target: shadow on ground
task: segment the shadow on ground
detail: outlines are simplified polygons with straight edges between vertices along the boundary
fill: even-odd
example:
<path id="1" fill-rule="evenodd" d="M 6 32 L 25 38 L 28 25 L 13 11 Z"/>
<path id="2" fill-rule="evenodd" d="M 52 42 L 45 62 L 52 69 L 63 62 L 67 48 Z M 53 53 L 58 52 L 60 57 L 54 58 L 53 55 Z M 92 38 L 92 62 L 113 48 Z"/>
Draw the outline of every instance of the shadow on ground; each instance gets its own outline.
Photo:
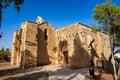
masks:
<path id="1" fill-rule="evenodd" d="M 15 75 L 20 73 L 24 73 L 34 71 L 41 70 L 43 68 L 41 67 L 34 67 L 25 69 L 17 68 L 5 70 L 1 70 L 0 73 L 0 77 L 6 76 Z"/>
<path id="2" fill-rule="evenodd" d="M 9 77 L 3 80 L 48 80 L 48 74 L 45 72 L 35 72 L 37 73 L 26 74 L 21 76 Z"/>
<path id="3" fill-rule="evenodd" d="M 77 80 L 75 79 L 80 80 L 89 80 L 89 79 L 82 75 L 81 74 L 81 73 L 88 72 L 88 68 L 80 69 L 73 69 L 75 70 L 67 68 L 64 66 L 55 66 L 49 67 L 50 66 L 46 67 L 47 71 L 49 75 L 49 79 L 52 80 Z M 53 68 L 54 68 L 54 69 L 53 70 Z"/>

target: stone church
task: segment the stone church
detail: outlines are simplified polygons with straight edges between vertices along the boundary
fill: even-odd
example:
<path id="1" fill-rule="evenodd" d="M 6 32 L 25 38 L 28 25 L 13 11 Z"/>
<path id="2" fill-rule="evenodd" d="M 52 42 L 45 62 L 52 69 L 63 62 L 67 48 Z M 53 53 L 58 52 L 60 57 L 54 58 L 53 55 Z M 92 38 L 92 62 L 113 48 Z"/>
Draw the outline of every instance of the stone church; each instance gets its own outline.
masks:
<path id="1" fill-rule="evenodd" d="M 48 22 L 44 22 L 44 20 L 40 17 L 38 17 L 36 21 L 37 22 L 27 21 L 23 23 L 22 22 L 20 29 L 15 31 L 14 33 L 12 49 L 12 56 L 11 63 L 12 65 L 25 66 L 23 67 L 38 66 L 52 64 L 69 65 L 70 67 L 79 68 L 86 68 L 90 66 L 90 60 L 93 59 L 95 64 L 95 66 L 100 65 L 102 60 L 107 61 L 111 53 L 109 38 L 110 37 L 106 34 L 98 31 L 92 31 L 94 30 L 90 27 L 81 23 L 75 23 L 68 26 L 64 27 L 60 29 L 56 29 L 49 24 Z"/>

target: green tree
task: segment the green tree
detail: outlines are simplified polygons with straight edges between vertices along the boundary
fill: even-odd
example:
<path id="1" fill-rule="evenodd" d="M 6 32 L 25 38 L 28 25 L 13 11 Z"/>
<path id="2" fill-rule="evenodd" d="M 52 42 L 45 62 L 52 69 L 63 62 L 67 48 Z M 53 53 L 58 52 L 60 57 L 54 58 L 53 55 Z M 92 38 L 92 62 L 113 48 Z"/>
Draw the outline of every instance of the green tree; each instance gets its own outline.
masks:
<path id="1" fill-rule="evenodd" d="M 119 30 L 120 32 L 120 25 L 116 23 L 119 23 L 116 21 L 120 20 L 116 18 L 118 17 L 116 17 L 119 12 L 120 14 L 120 7 L 115 6 L 117 5 L 112 4 L 112 1 L 110 0 L 106 0 L 106 2 L 101 4 L 97 4 L 94 10 L 94 12 L 93 16 L 96 21 L 97 19 L 99 26 L 103 29 L 101 30 L 107 34 L 109 34 L 111 48 L 112 52 L 109 59 L 110 63 L 112 58 L 113 60 L 113 56 L 115 45 L 116 44 L 120 43 L 119 42 L 120 34 Z M 112 65 L 113 63 L 114 74 L 115 80 L 117 80 L 116 73 L 115 64 L 113 61 Z"/>
<path id="2" fill-rule="evenodd" d="M 120 7 L 117 6 L 111 3 L 113 2 L 110 0 L 106 0 L 106 2 L 101 4 L 97 4 L 94 10 L 93 18 L 98 21 L 98 25 L 99 23 L 98 27 L 101 29 L 98 29 L 108 34 L 110 33 L 110 34 L 113 38 L 113 52 L 116 45 L 120 45 L 120 23 L 119 25 L 120 21 L 119 18 L 120 20 L 120 15 L 118 15 L 120 12 Z M 110 59 L 111 61 L 111 56 Z"/>
<path id="3" fill-rule="evenodd" d="M 20 7 L 24 2 L 24 0 L 0 0 L 0 24 L 2 20 L 2 15 L 3 9 L 5 9 L 10 6 L 11 3 L 14 3 L 14 6 L 17 12 L 20 11 Z"/>
<path id="4" fill-rule="evenodd" d="M 11 53 L 8 47 L 5 51 L 4 48 L 2 48 L 3 50 L 0 51 L 0 60 L 8 60 L 10 55 L 11 55 Z"/>
<path id="5" fill-rule="evenodd" d="M 2 51 L 4 51 L 4 47 L 2 47 Z"/>
<path id="6" fill-rule="evenodd" d="M 9 52 L 10 52 L 9 48 L 6 48 L 6 51 Z"/>

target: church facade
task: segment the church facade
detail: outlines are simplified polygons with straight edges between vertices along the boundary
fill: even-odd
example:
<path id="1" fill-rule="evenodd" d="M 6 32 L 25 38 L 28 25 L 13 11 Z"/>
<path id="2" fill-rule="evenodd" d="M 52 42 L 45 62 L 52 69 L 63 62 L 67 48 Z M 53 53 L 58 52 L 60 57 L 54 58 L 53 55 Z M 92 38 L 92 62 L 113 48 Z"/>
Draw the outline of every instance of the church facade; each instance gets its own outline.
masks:
<path id="1" fill-rule="evenodd" d="M 68 26 L 57 30 L 52 27 L 48 22 L 44 22 L 42 18 L 40 17 L 38 17 L 36 21 L 36 22 L 27 21 L 21 24 L 21 25 L 20 29 L 15 31 L 14 33 L 12 49 L 12 57 L 11 64 L 14 65 L 29 67 L 30 66 L 35 66 L 53 64 L 68 65 L 68 66 L 76 68 L 86 68 L 90 66 L 90 60 L 93 59 L 96 66 L 102 63 L 100 62 L 103 61 L 108 61 L 108 59 L 111 53 L 109 36 L 104 33 L 97 31 L 92 31 L 94 30 L 90 27 L 83 24 L 79 23 L 72 24 Z"/>

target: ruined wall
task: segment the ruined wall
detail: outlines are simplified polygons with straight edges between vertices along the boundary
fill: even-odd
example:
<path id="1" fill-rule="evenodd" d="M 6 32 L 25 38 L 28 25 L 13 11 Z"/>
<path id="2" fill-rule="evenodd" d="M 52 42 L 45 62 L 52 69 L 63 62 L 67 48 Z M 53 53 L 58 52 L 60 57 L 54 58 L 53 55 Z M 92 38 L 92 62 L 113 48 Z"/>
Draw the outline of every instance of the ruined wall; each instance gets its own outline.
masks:
<path id="1" fill-rule="evenodd" d="M 108 60 L 111 53 L 110 43 L 109 36 L 103 33 L 99 32 L 98 33 L 98 39 L 99 37 L 97 45 L 99 46 L 99 53 L 101 54 L 101 58 L 107 60 Z"/>
<path id="2" fill-rule="evenodd" d="M 25 34 L 26 34 L 25 38 L 24 42 L 25 41 L 23 44 L 23 53 L 22 53 L 24 57 L 23 59 L 24 61 L 24 65 L 27 66 L 35 66 L 37 63 L 37 36 L 36 38 L 37 32 L 37 24 L 33 23 L 34 22 L 27 21 L 26 24 L 26 30 Z"/>
<path id="3" fill-rule="evenodd" d="M 111 52 L 110 47 L 109 36 L 101 32 L 94 32 L 90 27 L 80 23 L 76 23 L 60 29 L 56 30 L 48 23 L 43 21 L 44 20 L 38 17 L 37 21 L 35 22 L 27 21 L 22 24 L 20 30 L 19 30 L 14 33 L 13 45 L 12 50 L 12 60 L 11 62 L 13 65 L 26 66 L 44 65 L 49 64 L 57 64 L 68 65 L 75 68 L 85 68 L 90 66 L 90 60 L 93 59 L 96 66 L 98 60 L 108 60 L 109 57 Z"/>
<path id="4" fill-rule="evenodd" d="M 55 51 L 53 50 L 55 46 L 55 29 L 52 27 L 51 26 L 49 23 L 45 22 L 46 23 L 39 24 L 38 27 L 38 35 L 37 33 L 38 37 L 38 60 L 37 58 L 38 65 L 42 65 L 46 64 L 55 63 Z"/>
<path id="5" fill-rule="evenodd" d="M 23 55 L 24 49 L 23 49 L 25 46 L 26 32 L 26 25 L 27 27 L 26 23 L 27 22 L 21 24 L 21 28 L 18 30 L 14 32 L 13 42 L 12 49 L 12 53 L 11 64 L 14 65 L 21 66 L 21 65 L 23 58 L 20 57 Z"/>
<path id="6" fill-rule="evenodd" d="M 67 27 L 61 29 L 57 31 L 58 39 L 58 43 L 57 41 L 58 47 L 60 46 L 58 45 L 63 45 L 59 43 L 62 41 L 67 41 L 68 45 L 67 44 L 68 58 L 68 65 L 78 68 L 88 67 L 89 65 L 89 54 L 87 50 L 86 40 L 86 36 L 87 36 L 85 32 L 84 27 L 79 26 L 77 23 L 72 25 L 71 25 Z M 62 59 L 58 60 L 58 63 L 64 64 L 64 57 L 63 52 L 65 51 L 63 51 L 59 48 L 58 55 L 59 56 L 57 57 Z"/>
<path id="7" fill-rule="evenodd" d="M 13 42 L 12 46 L 12 50 L 11 61 L 12 66 L 13 65 L 17 65 L 18 58 L 19 50 L 19 31 L 18 30 L 14 32 Z"/>
<path id="8" fill-rule="evenodd" d="M 97 65 L 97 60 L 101 60 L 103 58 L 102 55 L 102 51 L 103 53 L 105 58 L 107 61 L 111 51 L 110 50 L 108 47 L 110 47 L 109 42 L 108 34 L 107 36 L 106 34 L 99 32 L 93 32 L 92 29 L 85 25 L 78 23 L 71 25 L 67 27 L 57 30 L 57 39 L 58 51 L 57 56 L 58 64 L 62 64 L 66 63 L 64 61 L 64 56 L 65 56 L 63 52 L 64 52 L 64 51 L 60 49 L 59 45 L 62 45 L 62 41 L 67 41 L 68 45 L 67 46 L 68 55 L 67 59 L 68 57 L 68 65 L 69 65 L 76 68 L 82 68 L 89 67 L 90 65 L 90 60 L 93 59 L 94 59 L 95 65 Z M 102 34 L 102 38 L 101 36 Z M 104 48 L 103 46 L 104 44 Z M 109 44 L 106 44 L 107 43 Z"/>
<path id="9" fill-rule="evenodd" d="M 19 49 L 20 49 L 19 55 L 20 54 L 19 58 L 19 62 L 18 63 L 20 67 L 23 67 L 25 63 L 24 64 L 25 60 L 25 55 L 24 57 L 25 53 L 25 48 L 26 42 L 25 44 L 26 36 L 26 32 L 27 26 L 27 22 L 23 22 L 25 23 L 22 23 L 20 30 L 21 32 L 20 45 Z"/>
<path id="10" fill-rule="evenodd" d="M 56 57 L 55 54 L 56 53 L 54 49 L 55 49 L 56 45 L 55 44 L 55 30 L 51 25 L 46 22 L 40 23 L 40 24 L 28 21 L 24 22 L 21 26 L 20 30 L 19 30 L 15 32 L 14 37 L 13 44 L 14 44 L 12 48 L 12 57 L 13 55 L 11 63 L 14 65 L 18 65 L 22 67 L 26 66 L 24 67 L 39 65 L 43 65 L 52 63 L 55 64 Z M 45 30 L 47 30 L 46 35 L 45 34 Z M 18 36 L 19 38 L 19 39 L 17 38 Z M 44 38 L 46 37 L 47 39 Z M 17 45 L 17 49 L 16 47 Z"/>

